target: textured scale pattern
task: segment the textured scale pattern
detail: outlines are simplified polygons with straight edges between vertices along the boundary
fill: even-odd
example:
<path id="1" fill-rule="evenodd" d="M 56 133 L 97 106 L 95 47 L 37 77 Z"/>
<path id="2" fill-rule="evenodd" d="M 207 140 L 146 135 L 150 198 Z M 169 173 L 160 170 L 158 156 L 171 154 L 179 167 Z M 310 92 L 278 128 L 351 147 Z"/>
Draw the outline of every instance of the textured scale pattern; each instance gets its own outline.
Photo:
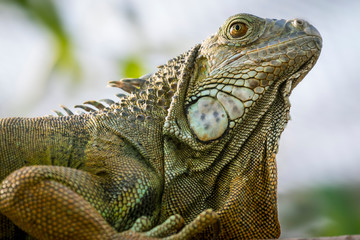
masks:
<path id="1" fill-rule="evenodd" d="M 239 14 L 229 18 L 216 33 L 187 52 L 158 67 L 157 72 L 134 79 L 125 79 L 109 82 L 110 86 L 120 88 L 129 94 L 118 94 L 119 101 L 104 99 L 97 101 L 89 101 L 74 107 L 83 110 L 77 113 L 62 105 L 63 112 L 55 111 L 58 117 L 50 116 L 35 118 L 14 118 L 0 119 L 0 239 L 213 239 L 256 239 L 277 238 L 280 234 L 277 209 L 277 177 L 275 156 L 278 150 L 278 140 L 289 119 L 289 95 L 315 64 L 320 54 L 322 42 L 320 35 L 314 27 L 302 20 L 287 20 L 264 19 L 248 14 Z"/>

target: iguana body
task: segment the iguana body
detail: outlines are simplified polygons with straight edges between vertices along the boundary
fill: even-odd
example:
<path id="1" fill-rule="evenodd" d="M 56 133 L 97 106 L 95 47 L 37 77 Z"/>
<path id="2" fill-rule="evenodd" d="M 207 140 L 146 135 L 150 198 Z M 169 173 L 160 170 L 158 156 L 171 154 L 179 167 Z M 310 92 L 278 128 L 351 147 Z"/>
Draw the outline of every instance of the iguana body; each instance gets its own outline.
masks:
<path id="1" fill-rule="evenodd" d="M 246 14 L 240 14 L 229 18 L 217 33 L 187 52 L 159 67 L 158 72 L 140 82 L 128 80 L 119 83 L 133 93 L 108 107 L 88 114 L 61 117 L 21 118 L 0 119 L 0 178 L 2 182 L 0 188 L 0 238 L 12 238 L 23 234 L 12 222 L 29 234 L 39 239 L 116 239 L 162 237 L 173 234 L 174 230 L 181 228 L 182 217 L 186 225 L 180 232 L 170 238 L 187 239 L 192 237 L 208 239 L 217 235 L 219 239 L 277 238 L 281 234 L 277 216 L 276 193 L 277 179 L 275 157 L 278 147 L 277 142 L 288 120 L 289 106 L 288 97 L 292 90 L 303 78 L 316 62 L 321 50 L 321 37 L 314 27 L 301 20 L 288 21 L 264 19 Z"/>

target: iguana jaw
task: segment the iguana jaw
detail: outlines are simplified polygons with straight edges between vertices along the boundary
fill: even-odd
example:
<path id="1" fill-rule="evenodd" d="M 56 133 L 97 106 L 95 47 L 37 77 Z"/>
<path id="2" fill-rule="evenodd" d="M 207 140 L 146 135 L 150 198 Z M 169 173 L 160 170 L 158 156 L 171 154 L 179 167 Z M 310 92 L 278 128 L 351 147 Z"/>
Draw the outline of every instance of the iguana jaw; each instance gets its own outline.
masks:
<path id="1" fill-rule="evenodd" d="M 319 35 L 318 35 L 307 37 L 313 39 L 308 41 L 315 45 L 314 46 L 313 51 L 313 55 L 302 65 L 298 68 L 295 72 L 288 74 L 288 76 L 284 78 L 286 80 L 285 87 L 284 86 L 281 90 L 282 97 L 283 96 L 287 111 L 287 120 L 291 119 L 290 118 L 289 111 L 291 106 L 289 98 L 294 88 L 300 83 L 313 67 L 317 61 L 319 57 L 321 50 L 322 44 L 322 40 L 319 33 Z"/>
<path id="2" fill-rule="evenodd" d="M 289 95 L 293 89 L 298 85 L 307 74 L 310 71 L 317 61 L 320 53 L 321 47 L 317 50 L 319 51 L 315 54 L 298 69 L 295 73 L 291 74 L 292 75 L 288 77 L 288 81 L 291 81 L 292 83 L 291 90 L 290 88 Z M 315 41 L 317 40 L 316 38 Z"/>

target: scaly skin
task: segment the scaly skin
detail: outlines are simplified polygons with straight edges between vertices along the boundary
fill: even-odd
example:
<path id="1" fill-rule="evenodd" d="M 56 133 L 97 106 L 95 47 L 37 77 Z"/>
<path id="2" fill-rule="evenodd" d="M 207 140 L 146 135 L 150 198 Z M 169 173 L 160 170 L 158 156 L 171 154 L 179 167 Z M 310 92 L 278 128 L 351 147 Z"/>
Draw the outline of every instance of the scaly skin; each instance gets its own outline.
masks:
<path id="1" fill-rule="evenodd" d="M 314 27 L 302 20 L 277 20 L 263 19 L 247 14 L 240 14 L 229 18 L 217 33 L 187 52 L 159 67 L 158 72 L 143 79 L 128 79 L 112 83 L 130 92 L 130 96 L 122 97 L 120 102 L 91 113 L 59 117 L 23 118 L 12 118 L 0 120 L 0 208 L 0 238 L 17 238 L 29 235 L 39 239 L 151 239 L 155 238 L 178 239 L 208 239 L 216 236 L 220 239 L 254 239 L 277 238 L 280 234 L 277 211 L 277 178 L 275 156 L 278 149 L 278 140 L 288 120 L 290 106 L 288 98 L 293 89 L 313 67 L 321 51 L 321 37 Z M 101 104 L 90 102 L 101 109 Z"/>

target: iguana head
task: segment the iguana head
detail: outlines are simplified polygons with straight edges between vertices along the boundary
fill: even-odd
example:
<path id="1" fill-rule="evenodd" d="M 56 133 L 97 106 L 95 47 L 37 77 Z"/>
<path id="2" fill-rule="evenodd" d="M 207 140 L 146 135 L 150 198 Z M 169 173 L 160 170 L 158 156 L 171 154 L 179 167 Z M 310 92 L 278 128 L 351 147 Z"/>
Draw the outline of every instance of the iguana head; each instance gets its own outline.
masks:
<path id="1" fill-rule="evenodd" d="M 249 14 L 239 14 L 229 18 L 220 28 L 218 32 L 204 41 L 198 51 L 191 79 L 182 84 L 188 87 L 181 88 L 178 94 L 180 100 L 178 106 L 173 105 L 166 128 L 177 134 L 179 138 L 195 147 L 201 142 L 206 143 L 218 140 L 231 132 L 240 125 L 255 106 L 262 102 L 263 110 L 270 105 L 277 94 L 282 94 L 286 99 L 292 90 L 304 77 L 314 65 L 319 56 L 322 42 L 320 35 L 314 27 L 305 21 L 297 19 L 288 21 L 284 20 L 263 19 Z"/>

